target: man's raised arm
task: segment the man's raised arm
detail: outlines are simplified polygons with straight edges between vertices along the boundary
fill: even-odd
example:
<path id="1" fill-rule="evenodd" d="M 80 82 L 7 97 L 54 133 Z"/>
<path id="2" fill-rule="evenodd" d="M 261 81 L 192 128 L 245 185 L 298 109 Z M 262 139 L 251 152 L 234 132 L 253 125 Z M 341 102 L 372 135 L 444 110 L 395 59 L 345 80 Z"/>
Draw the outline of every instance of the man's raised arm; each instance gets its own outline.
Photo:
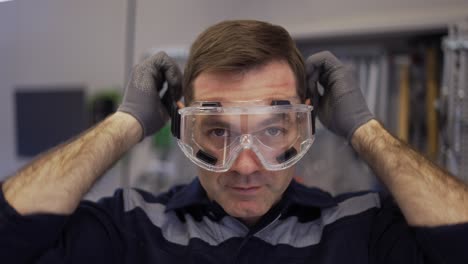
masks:
<path id="1" fill-rule="evenodd" d="M 409 224 L 415 226 L 435 226 L 459 223 L 468 223 L 468 186 L 452 176 L 389 134 L 374 118 L 368 108 L 361 92 L 350 72 L 331 52 L 322 52 L 310 56 L 307 60 L 308 79 L 313 99 L 318 107 L 318 115 L 322 123 L 333 132 L 346 138 L 350 141 L 353 147 L 365 160 L 393 195 Z M 324 93 L 320 95 L 317 88 L 317 82 L 324 86 Z"/>
<path id="2" fill-rule="evenodd" d="M 8 203 L 21 214 L 44 213 L 69 214 L 73 212 L 84 195 L 101 175 L 129 149 L 144 137 L 152 134 L 161 128 L 167 120 L 167 115 L 159 97 L 159 93 L 165 81 L 174 95 L 180 96 L 182 75 L 175 62 L 165 54 L 161 52 L 149 58 L 134 68 L 121 105 L 116 113 L 72 141 L 63 144 L 40 156 L 7 180 L 2 186 L 4 196 Z"/>
<path id="3" fill-rule="evenodd" d="M 367 162 L 393 195 L 401 209 L 408 223 L 415 226 L 435 226 L 462 223 L 468 223 L 468 189 L 465 184 L 437 166 L 388 133 L 376 120 L 372 120 L 357 129 L 352 138 L 352 144 L 354 148 Z"/>
<path id="4" fill-rule="evenodd" d="M 138 121 L 129 114 L 117 112 L 79 137 L 68 143 L 63 144 L 42 155 L 30 164 L 26 166 L 5 182 L 2 186 L 5 198 L 20 214 L 46 213 L 69 214 L 73 212 L 83 196 L 97 179 L 126 151 L 140 140 L 142 131 Z"/>

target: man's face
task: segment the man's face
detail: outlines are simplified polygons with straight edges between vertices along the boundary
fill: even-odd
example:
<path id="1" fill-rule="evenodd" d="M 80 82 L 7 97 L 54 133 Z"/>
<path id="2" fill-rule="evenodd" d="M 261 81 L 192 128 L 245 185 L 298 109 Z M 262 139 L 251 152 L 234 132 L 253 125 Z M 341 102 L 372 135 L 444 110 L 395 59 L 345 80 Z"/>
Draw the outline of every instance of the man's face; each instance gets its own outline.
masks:
<path id="1" fill-rule="evenodd" d="M 199 169 L 199 179 L 209 198 L 220 204 L 227 213 L 242 220 L 247 224 L 252 225 L 278 201 L 289 184 L 294 174 L 294 167 L 279 171 L 269 171 L 264 168 L 254 152 L 248 149 L 241 152 L 229 170 L 223 173 L 218 173 Z M 240 74 L 212 72 L 201 73 L 194 81 L 194 101 L 243 101 L 273 99 L 287 99 L 297 96 L 295 77 L 290 67 L 286 62 L 274 61 L 261 67 Z"/>

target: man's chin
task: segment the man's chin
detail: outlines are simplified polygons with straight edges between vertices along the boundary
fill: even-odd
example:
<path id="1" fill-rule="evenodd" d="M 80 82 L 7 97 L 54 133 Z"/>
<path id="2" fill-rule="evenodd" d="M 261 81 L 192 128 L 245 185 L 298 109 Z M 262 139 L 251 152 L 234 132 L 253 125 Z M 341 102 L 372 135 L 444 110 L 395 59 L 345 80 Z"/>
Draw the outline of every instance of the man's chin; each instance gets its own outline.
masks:
<path id="1" fill-rule="evenodd" d="M 250 227 L 255 225 L 261 218 L 261 216 L 257 216 L 259 217 L 250 217 L 242 218 L 238 217 L 237 219 L 243 223 L 247 226 L 249 226 Z"/>
<path id="2" fill-rule="evenodd" d="M 260 206 L 256 204 L 249 204 L 249 202 L 248 202 L 242 201 L 244 202 L 239 202 L 234 206 L 230 208 L 225 208 L 225 211 L 230 215 L 240 220 L 248 225 L 251 225 L 256 223 L 261 217 L 267 213 L 270 207 L 266 206 L 267 205 L 261 206 Z"/>

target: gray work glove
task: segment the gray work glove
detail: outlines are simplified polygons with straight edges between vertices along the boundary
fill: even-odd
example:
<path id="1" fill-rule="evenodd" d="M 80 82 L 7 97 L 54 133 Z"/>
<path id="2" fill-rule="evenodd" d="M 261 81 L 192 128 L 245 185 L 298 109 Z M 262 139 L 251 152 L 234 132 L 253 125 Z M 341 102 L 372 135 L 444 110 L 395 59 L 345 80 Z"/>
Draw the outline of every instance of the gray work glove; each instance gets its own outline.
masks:
<path id="1" fill-rule="evenodd" d="M 312 55 L 306 60 L 307 78 L 313 104 L 316 110 L 319 118 L 323 125 L 336 134 L 344 137 L 350 141 L 356 129 L 374 117 L 368 108 L 362 93 L 358 86 L 356 81 L 353 76 L 351 70 L 344 65 L 330 52 L 324 51 Z M 323 95 L 319 94 L 317 81 L 321 84 L 324 89 Z"/>
<path id="2" fill-rule="evenodd" d="M 159 93 L 163 87 L 163 83 L 167 81 L 168 87 L 175 101 L 181 97 L 182 83 L 182 74 L 175 61 L 164 52 L 159 52 L 140 63 L 133 68 L 129 82 L 125 90 L 124 97 L 121 105 L 119 106 L 118 111 L 128 113 L 137 119 L 142 127 L 143 131 L 143 138 L 156 132 L 165 125 L 169 117 L 167 111 L 162 104 Z"/>

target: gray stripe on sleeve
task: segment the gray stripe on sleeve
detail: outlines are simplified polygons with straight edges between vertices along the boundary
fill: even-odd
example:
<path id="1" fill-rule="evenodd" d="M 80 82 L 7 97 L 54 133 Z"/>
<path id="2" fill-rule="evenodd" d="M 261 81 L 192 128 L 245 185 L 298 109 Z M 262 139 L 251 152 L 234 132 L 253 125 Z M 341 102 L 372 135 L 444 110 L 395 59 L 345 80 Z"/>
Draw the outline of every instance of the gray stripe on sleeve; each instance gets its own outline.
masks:
<path id="1" fill-rule="evenodd" d="M 364 195 L 351 198 L 340 203 L 334 207 L 322 210 L 322 214 L 321 218 L 311 222 L 304 223 L 300 223 L 297 217 L 289 217 L 283 220 L 279 220 L 265 229 L 258 232 L 255 236 L 272 245 L 285 244 L 299 248 L 315 245 L 320 242 L 323 230 L 325 226 L 331 224 L 344 217 L 358 214 L 373 208 L 380 208 L 380 200 L 378 194 L 374 193 L 369 193 Z"/>
<path id="2" fill-rule="evenodd" d="M 136 208 L 140 208 L 145 212 L 149 219 L 156 227 L 160 228 L 165 239 L 170 242 L 181 245 L 188 245 L 191 238 L 198 238 L 213 246 L 220 244 L 230 238 L 237 237 L 242 237 L 246 235 L 248 230 L 244 225 L 237 220 L 231 217 L 225 217 L 219 222 L 214 222 L 205 216 L 200 222 L 195 221 L 189 214 L 185 215 L 185 222 L 181 222 L 174 212 L 165 212 L 165 206 L 159 203 L 148 203 L 143 198 L 136 190 L 130 189 L 124 189 L 124 211 L 128 212 Z"/>

